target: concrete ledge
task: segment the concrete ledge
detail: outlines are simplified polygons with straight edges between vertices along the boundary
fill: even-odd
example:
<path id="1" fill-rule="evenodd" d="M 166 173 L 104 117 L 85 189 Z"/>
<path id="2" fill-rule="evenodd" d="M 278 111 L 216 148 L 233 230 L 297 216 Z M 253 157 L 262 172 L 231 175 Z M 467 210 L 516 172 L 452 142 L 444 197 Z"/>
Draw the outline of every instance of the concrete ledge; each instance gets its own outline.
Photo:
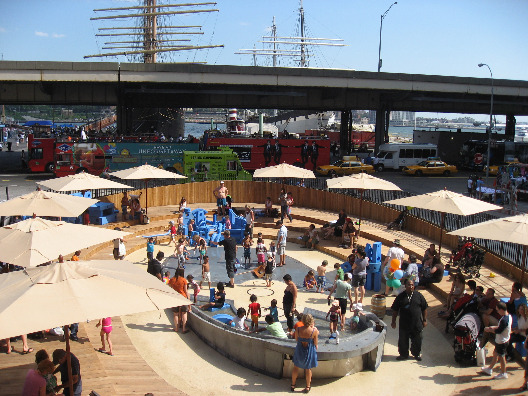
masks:
<path id="1" fill-rule="evenodd" d="M 293 366 L 292 359 L 296 343 L 294 339 L 281 339 L 263 334 L 253 334 L 235 329 L 221 322 L 214 319 L 193 305 L 188 320 L 196 335 L 218 352 L 243 366 L 275 378 L 290 377 Z M 380 321 L 384 328 L 381 332 L 376 332 L 372 329 L 342 337 L 340 345 L 326 344 L 320 341 L 318 349 L 318 367 L 313 369 L 313 378 L 334 378 L 348 375 L 365 370 L 375 371 L 381 363 L 386 335 L 386 325 Z M 316 319 L 325 320 L 325 313 L 313 310 L 305 310 L 313 315 Z M 231 304 L 230 314 L 235 315 L 234 305 L 233 301 L 225 300 Z"/>

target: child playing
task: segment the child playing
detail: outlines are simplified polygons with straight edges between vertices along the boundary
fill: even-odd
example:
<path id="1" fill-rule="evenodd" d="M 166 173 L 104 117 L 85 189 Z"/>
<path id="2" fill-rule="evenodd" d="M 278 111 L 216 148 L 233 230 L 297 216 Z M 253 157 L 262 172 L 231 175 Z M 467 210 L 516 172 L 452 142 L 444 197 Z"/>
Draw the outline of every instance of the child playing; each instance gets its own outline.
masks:
<path id="1" fill-rule="evenodd" d="M 303 286 L 306 287 L 307 290 L 309 290 L 315 287 L 316 283 L 317 283 L 315 278 L 314 273 L 311 269 L 307 274 L 304 279 Z"/>
<path id="2" fill-rule="evenodd" d="M 206 254 L 203 259 L 202 266 L 202 279 L 199 284 L 200 287 L 202 287 L 202 283 L 207 280 L 209 289 L 211 288 L 211 278 L 210 273 L 209 258 Z"/>
<path id="3" fill-rule="evenodd" d="M 168 284 L 170 280 L 170 271 L 166 271 L 163 278 L 163 282 L 166 284 Z"/>
<path id="4" fill-rule="evenodd" d="M 176 238 L 177 230 L 175 226 L 175 224 L 173 220 L 170 220 L 169 223 L 169 229 L 168 229 L 170 236 L 170 240 L 168 244 L 169 247 L 172 242 L 174 242 L 176 246 Z"/>
<path id="5" fill-rule="evenodd" d="M 204 309 L 215 308 L 221 308 L 224 306 L 225 300 L 225 287 L 223 282 L 218 282 L 217 286 L 217 290 L 215 293 L 215 300 L 214 302 L 210 302 L 199 307 L 201 309 L 206 310 Z"/>
<path id="6" fill-rule="evenodd" d="M 148 238 L 146 252 L 147 250 L 147 261 L 153 260 L 153 255 L 155 247 L 154 239 L 155 238 L 152 237 Z"/>
<path id="7" fill-rule="evenodd" d="M 178 261 L 178 267 L 186 268 L 184 266 L 185 258 L 184 254 L 185 246 L 185 240 L 181 237 L 176 245 L 176 247 L 174 253 L 174 257 L 176 257 Z"/>
<path id="8" fill-rule="evenodd" d="M 244 264 L 245 268 L 250 268 L 251 263 L 250 265 L 251 260 L 250 251 L 251 246 L 253 243 L 252 239 L 249 233 L 246 233 L 244 239 L 242 243 L 243 249 L 244 247 Z"/>
<path id="9" fill-rule="evenodd" d="M 274 321 L 275 322 L 279 322 L 278 313 L 277 300 L 272 298 L 270 307 L 266 310 L 269 310 L 269 314 L 273 317 Z"/>
<path id="10" fill-rule="evenodd" d="M 101 326 L 100 334 L 102 345 L 102 347 L 98 350 L 103 353 L 107 353 L 108 355 L 113 356 L 112 342 L 110 336 L 112 329 L 112 321 L 111 317 L 100 319 L 100 320 L 96 326 L 97 327 Z M 109 352 L 106 351 L 105 342 L 105 335 L 109 348 Z"/>
<path id="11" fill-rule="evenodd" d="M 203 238 L 201 240 L 200 238 L 199 253 L 199 263 L 202 264 L 203 260 L 203 259 L 206 255 L 207 251 L 207 247 L 206 242 Z"/>
<path id="12" fill-rule="evenodd" d="M 188 236 L 190 237 L 194 231 L 194 227 L 195 221 L 194 219 L 190 219 L 187 226 L 188 230 Z"/>
<path id="13" fill-rule="evenodd" d="M 264 264 L 266 260 L 266 254 L 267 250 L 262 238 L 258 238 L 257 243 L 256 250 L 258 265 L 259 266 Z"/>
<path id="14" fill-rule="evenodd" d="M 341 311 L 338 300 L 334 300 L 326 316 L 326 320 L 330 315 L 330 335 L 329 339 L 336 339 L 336 344 L 339 344 L 339 333 L 337 329 L 338 322 L 341 320 Z"/>
<path id="15" fill-rule="evenodd" d="M 193 289 L 193 294 L 194 296 L 193 301 L 196 305 L 197 300 L 197 296 L 201 290 L 200 287 L 196 281 L 194 281 L 194 276 L 189 274 L 187 277 L 188 285 L 187 283 L 187 288 L 189 289 Z"/>
<path id="16" fill-rule="evenodd" d="M 344 281 L 344 271 L 339 263 L 335 263 L 333 268 L 337 270 L 336 275 L 334 282 L 334 284 L 337 280 L 341 280 Z"/>
<path id="17" fill-rule="evenodd" d="M 248 309 L 248 316 L 251 315 L 251 330 L 255 329 L 256 331 L 258 328 L 258 320 L 261 316 L 261 309 L 260 305 L 257 301 L 257 296 L 253 294 L 253 295 L 250 296 L 250 302 Z"/>
<path id="18" fill-rule="evenodd" d="M 269 250 L 272 253 L 274 264 L 275 267 L 276 248 L 275 243 L 276 242 L 272 241 L 271 240 Z"/>
<path id="19" fill-rule="evenodd" d="M 271 198 L 269 197 L 267 197 L 265 203 L 265 213 L 266 217 L 272 217 L 272 208 L 273 204 Z"/>
<path id="20" fill-rule="evenodd" d="M 178 223 L 177 234 L 181 236 L 184 236 L 185 232 L 183 217 L 183 214 L 180 214 L 178 218 Z"/>
<path id="21" fill-rule="evenodd" d="M 270 251 L 269 253 L 268 251 L 268 258 L 266 263 L 265 272 L 266 287 L 271 287 L 272 283 L 272 279 L 273 271 L 275 264 L 273 257 L 273 256 Z"/>
<path id="22" fill-rule="evenodd" d="M 321 265 L 317 267 L 317 283 L 316 292 L 319 292 L 324 293 L 324 290 L 326 286 L 326 275 L 325 277 L 326 272 L 326 268 L 328 264 L 328 260 L 324 260 Z"/>
<path id="23" fill-rule="evenodd" d="M 237 309 L 237 316 L 235 317 L 226 324 L 231 326 L 233 322 L 235 325 L 235 329 L 243 330 L 247 331 L 249 330 L 249 326 L 245 323 L 246 310 L 242 307 L 241 307 Z"/>
<path id="24" fill-rule="evenodd" d="M 222 218 L 225 220 L 225 229 L 227 230 L 231 229 L 232 226 L 230 220 L 228 216 L 226 216 Z"/>

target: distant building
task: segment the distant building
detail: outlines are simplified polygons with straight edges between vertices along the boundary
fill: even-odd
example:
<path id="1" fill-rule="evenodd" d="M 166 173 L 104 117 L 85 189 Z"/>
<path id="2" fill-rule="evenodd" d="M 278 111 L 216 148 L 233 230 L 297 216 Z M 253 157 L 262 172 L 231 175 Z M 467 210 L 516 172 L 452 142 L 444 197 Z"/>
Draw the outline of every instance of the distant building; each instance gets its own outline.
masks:
<path id="1" fill-rule="evenodd" d="M 397 125 L 401 126 L 414 125 L 414 122 L 416 118 L 415 112 L 403 111 L 392 111 L 390 114 L 390 125 Z"/>

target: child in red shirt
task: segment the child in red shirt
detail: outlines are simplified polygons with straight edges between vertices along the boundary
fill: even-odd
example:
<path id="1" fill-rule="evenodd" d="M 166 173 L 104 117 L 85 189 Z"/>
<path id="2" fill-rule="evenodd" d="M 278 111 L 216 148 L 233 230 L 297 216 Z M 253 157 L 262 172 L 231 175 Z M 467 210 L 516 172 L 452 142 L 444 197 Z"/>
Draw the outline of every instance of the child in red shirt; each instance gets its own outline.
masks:
<path id="1" fill-rule="evenodd" d="M 258 320 L 261 316 L 261 307 L 259 303 L 257 303 L 257 296 L 253 294 L 253 295 L 250 296 L 250 302 L 251 302 L 248 308 L 248 316 L 251 315 L 251 331 L 253 331 L 253 328 L 258 329 Z"/>

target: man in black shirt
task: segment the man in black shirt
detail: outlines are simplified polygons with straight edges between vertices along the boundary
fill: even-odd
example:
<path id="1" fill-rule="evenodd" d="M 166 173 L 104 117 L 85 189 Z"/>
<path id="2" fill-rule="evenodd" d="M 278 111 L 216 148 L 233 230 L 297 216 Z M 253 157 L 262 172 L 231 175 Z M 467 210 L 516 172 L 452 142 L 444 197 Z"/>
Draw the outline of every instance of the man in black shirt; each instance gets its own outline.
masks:
<path id="1" fill-rule="evenodd" d="M 223 234 L 225 239 L 217 243 L 213 241 L 211 241 L 212 244 L 216 244 L 224 247 L 227 274 L 230 280 L 226 286 L 229 287 L 234 288 L 234 277 L 235 271 L 236 251 L 237 247 L 236 244 L 236 240 L 230 236 L 230 231 L 226 230 Z"/>
<path id="2" fill-rule="evenodd" d="M 62 349 L 55 349 L 52 355 L 53 364 L 59 365 L 53 373 L 61 372 L 61 380 L 62 384 L 56 387 L 55 391 L 62 389 L 65 396 L 71 396 L 69 386 L 69 379 L 67 363 L 67 352 Z M 72 376 L 73 388 L 73 396 L 80 396 L 82 392 L 82 385 L 79 361 L 74 354 L 70 352 Z"/>
<path id="3" fill-rule="evenodd" d="M 418 362 L 422 360 L 420 354 L 423 335 L 422 333 L 423 329 L 427 324 L 427 311 L 428 305 L 422 294 L 414 289 L 414 280 L 407 279 L 405 282 L 405 290 L 396 297 L 391 308 L 393 310 L 391 328 L 396 329 L 396 317 L 400 314 L 398 347 L 399 355 L 396 360 L 406 360 L 409 356 L 409 338 L 411 341 L 411 345 L 410 349 L 411 353 Z"/>
<path id="4" fill-rule="evenodd" d="M 149 260 L 147 270 L 148 273 L 156 277 L 160 280 L 162 280 L 162 267 L 161 262 L 164 258 L 164 252 L 160 251 L 157 254 L 155 259 Z"/>

